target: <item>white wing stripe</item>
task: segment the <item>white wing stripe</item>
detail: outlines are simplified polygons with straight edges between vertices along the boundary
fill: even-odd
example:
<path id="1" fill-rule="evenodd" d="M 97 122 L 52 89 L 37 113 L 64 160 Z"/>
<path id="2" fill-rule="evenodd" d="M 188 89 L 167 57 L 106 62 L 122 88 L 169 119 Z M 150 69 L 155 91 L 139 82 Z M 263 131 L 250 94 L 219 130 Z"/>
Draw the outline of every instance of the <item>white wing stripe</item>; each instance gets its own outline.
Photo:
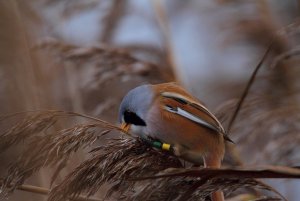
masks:
<path id="1" fill-rule="evenodd" d="M 175 98 L 180 99 L 193 107 L 203 111 L 207 113 L 211 118 L 213 118 L 218 125 L 220 132 L 224 133 L 225 131 L 221 124 L 218 120 L 205 106 L 200 103 L 197 103 L 188 98 L 177 93 L 171 92 L 162 92 L 161 95 L 167 98 Z M 196 118 L 198 118 L 190 113 L 188 114 L 190 114 Z M 212 126 L 211 124 L 208 125 Z"/>
<path id="2" fill-rule="evenodd" d="M 173 108 L 166 106 L 165 109 L 170 112 L 177 114 L 186 118 L 192 121 L 202 125 L 217 132 L 220 132 L 220 130 L 207 122 L 200 118 L 182 109 L 177 107 L 178 108 Z"/>

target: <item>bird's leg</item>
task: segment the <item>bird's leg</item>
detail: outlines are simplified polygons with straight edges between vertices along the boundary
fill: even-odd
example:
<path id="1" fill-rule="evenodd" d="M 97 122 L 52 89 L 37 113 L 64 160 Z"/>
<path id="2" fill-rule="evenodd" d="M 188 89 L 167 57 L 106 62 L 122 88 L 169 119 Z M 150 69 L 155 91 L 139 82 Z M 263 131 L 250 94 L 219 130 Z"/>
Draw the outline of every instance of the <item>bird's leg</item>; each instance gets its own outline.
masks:
<path id="1" fill-rule="evenodd" d="M 221 159 L 222 161 L 221 157 L 211 156 L 205 156 L 204 158 L 203 156 L 204 163 L 204 167 L 216 168 L 220 168 L 221 166 Z M 223 192 L 219 190 L 220 191 L 216 191 L 212 193 L 211 197 L 212 201 L 222 201 L 226 200 L 224 198 Z"/>
<path id="2" fill-rule="evenodd" d="M 215 191 L 217 192 L 213 192 L 211 196 L 212 200 L 213 201 L 224 201 L 224 199 L 225 201 L 224 196 L 222 191 Z"/>

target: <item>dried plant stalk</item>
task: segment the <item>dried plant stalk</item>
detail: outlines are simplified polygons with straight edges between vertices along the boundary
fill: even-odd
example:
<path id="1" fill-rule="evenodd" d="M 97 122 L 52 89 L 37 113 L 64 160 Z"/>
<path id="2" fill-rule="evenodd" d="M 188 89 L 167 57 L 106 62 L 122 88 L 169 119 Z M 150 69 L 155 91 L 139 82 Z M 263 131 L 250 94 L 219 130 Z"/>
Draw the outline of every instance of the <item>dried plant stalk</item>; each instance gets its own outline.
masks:
<path id="1" fill-rule="evenodd" d="M 182 167 L 180 161 L 174 156 L 154 150 L 141 141 L 132 139 L 112 139 L 108 144 L 97 148 L 92 151 L 93 156 L 88 160 L 84 162 L 65 178 L 66 179 L 52 190 L 49 197 L 49 201 L 60 201 L 64 200 L 68 197 L 75 197 L 83 193 L 90 195 L 94 194 L 104 183 L 109 183 L 111 186 L 107 193 L 107 197 L 111 196 L 114 192 L 119 195 L 129 191 L 134 188 L 135 181 L 128 179 L 130 178 L 148 175 L 152 175 L 167 168 L 174 167 Z"/>
<path id="2" fill-rule="evenodd" d="M 128 50 L 119 48 L 119 49 L 106 46 L 80 47 L 68 44 L 53 39 L 43 40 L 34 47 L 37 50 L 50 50 L 56 57 L 62 61 L 67 62 L 65 61 L 72 62 L 75 66 L 82 67 L 83 62 L 87 65 L 92 66 L 96 66 L 97 70 L 96 74 L 89 84 L 100 86 L 105 83 L 114 78 L 121 76 L 125 74 L 130 76 L 135 75 L 145 76 L 146 75 L 153 74 L 159 77 L 160 68 L 153 63 L 140 60 L 131 55 Z"/>
<path id="3" fill-rule="evenodd" d="M 106 194 L 106 199 L 113 195 L 122 200 L 205 200 L 213 191 L 223 190 L 227 196 L 237 189 L 248 187 L 267 190 L 277 193 L 274 189 L 252 178 L 300 178 L 300 170 L 295 168 L 281 167 L 268 167 L 264 169 L 235 168 L 215 169 L 206 168 L 186 169 L 177 157 L 167 152 L 163 152 L 154 149 L 139 139 L 131 138 L 129 139 L 110 139 L 108 144 L 97 147 L 91 151 L 92 157 L 81 164 L 58 185 L 51 190 L 48 201 L 60 201 L 69 199 L 77 199 L 81 194 L 94 195 L 103 184 L 111 185 Z M 28 145 L 20 156 L 9 168 L 8 175 L 4 180 L 2 186 L 3 193 L 7 194 L 20 187 L 29 176 L 43 167 L 57 165 L 57 169 L 52 177 L 53 181 L 59 172 L 65 165 L 70 156 L 79 149 L 91 146 L 98 137 L 113 130 L 121 130 L 120 128 L 109 123 L 89 116 L 77 113 L 52 110 L 35 112 L 25 118 L 11 129 L 1 134 L 10 145 L 16 144 L 25 139 Z M 85 117 L 95 122 L 76 125 L 72 127 L 58 131 L 54 131 L 48 128 L 62 117 L 72 117 L 74 116 Z"/>
<path id="4" fill-rule="evenodd" d="M 296 168 L 281 166 L 267 166 L 265 167 L 255 167 L 251 168 L 247 167 L 223 168 L 213 169 L 209 168 L 177 169 L 173 169 L 173 173 L 163 174 L 155 176 L 150 177 L 140 178 L 139 180 L 143 179 L 147 179 L 162 178 L 178 176 L 187 177 L 200 177 L 204 176 L 210 179 L 219 178 L 240 178 L 244 179 L 251 178 L 300 178 L 300 169 Z"/>
<path id="5" fill-rule="evenodd" d="M 128 200 L 165 200 L 171 201 L 172 200 L 184 201 L 185 200 L 205 201 L 211 194 L 217 190 L 222 190 L 225 194 L 226 197 L 230 195 L 238 189 L 251 187 L 252 188 L 265 190 L 272 191 L 272 189 L 253 179 L 249 179 L 229 178 L 221 179 L 223 178 L 209 180 L 205 178 L 204 174 L 202 178 L 192 178 L 188 179 L 183 177 L 171 177 L 168 179 L 164 179 L 150 180 L 146 183 L 144 183 L 140 190 L 128 196 Z"/>
<path id="6" fill-rule="evenodd" d="M 0 150 L 4 150 L 14 144 L 25 141 L 27 145 L 21 155 L 10 166 L 8 170 L 8 175 L 4 180 L 2 187 L 2 193 L 7 194 L 11 192 L 24 183 L 25 180 L 34 173 L 43 167 L 48 166 L 53 166 L 58 164 L 57 169 L 52 179 L 53 181 L 55 179 L 59 172 L 65 165 L 70 156 L 80 148 L 85 148 L 91 146 L 99 136 L 112 130 L 121 130 L 118 127 L 104 121 L 91 117 L 85 115 L 72 112 L 56 111 L 39 111 L 41 112 L 36 112 L 26 117 L 12 128 L 3 133 L 1 136 L 4 140 L 3 146 Z M 76 125 L 72 127 L 58 131 L 49 131 L 51 126 L 62 117 L 68 117 L 70 116 L 80 116 L 95 120 L 95 123 L 89 123 Z"/>
<path id="7" fill-rule="evenodd" d="M 81 194 L 93 195 L 103 185 L 107 183 L 110 184 L 106 197 L 107 198 L 113 195 L 119 200 L 204 200 L 213 192 L 222 189 L 228 195 L 240 188 L 247 188 L 249 187 L 271 191 L 280 195 L 277 191 L 261 182 L 255 180 L 251 177 L 258 178 L 275 178 L 279 177 L 294 178 L 300 177 L 300 170 L 296 169 L 282 167 L 278 168 L 273 167 L 265 170 L 255 169 L 212 169 L 208 168 L 196 169 L 184 169 L 178 158 L 167 153 L 163 153 L 148 146 L 141 141 L 133 139 L 113 139 L 106 145 L 100 146 L 92 151 L 93 157 L 84 162 L 71 173 L 67 176 L 65 180 L 53 189 L 50 194 L 49 201 L 62 201 L 69 197 L 74 198 Z M 157 177 L 152 175 L 158 174 Z"/>
<path id="8" fill-rule="evenodd" d="M 233 128 L 233 134 L 235 134 L 235 142 L 240 145 L 239 148 L 243 154 L 247 154 L 247 149 L 255 144 L 261 152 L 252 153 L 251 163 L 264 163 L 267 158 L 269 164 L 284 165 L 295 165 L 299 159 L 299 146 L 300 139 L 297 134 L 299 131 L 299 127 L 298 123 L 300 118 L 299 111 L 299 107 L 297 102 L 288 104 L 286 104 L 289 100 L 282 100 L 282 105 L 274 109 L 269 107 L 266 95 L 256 96 L 252 95 L 243 105 L 243 107 L 240 112 L 238 123 Z M 236 104 L 235 100 L 225 103 L 223 109 L 220 109 L 218 113 L 222 120 L 226 120 L 226 114 L 229 110 L 232 111 Z M 259 138 L 260 143 L 256 143 Z"/>
<path id="9" fill-rule="evenodd" d="M 61 111 L 57 111 L 49 112 L 51 111 L 48 111 L 44 112 L 40 112 L 29 115 L 23 119 L 24 120 L 20 122 L 11 128 L 5 131 L 4 133 L 0 134 L 1 139 L 2 139 L 0 143 L 0 152 L 4 151 L 11 146 L 15 144 L 17 144 L 23 141 L 32 139 L 34 136 L 39 134 L 44 130 L 51 126 L 56 122 L 58 117 L 61 116 L 62 112 Z M 8 117 L 17 115 L 18 113 L 14 115 L 7 116 L 0 118 L 1 120 L 5 120 Z"/>
<path id="10" fill-rule="evenodd" d="M 29 185 L 22 185 L 18 187 L 18 190 L 34 193 L 42 195 L 48 195 L 50 191 L 49 189 L 35 186 Z M 78 196 L 78 198 L 72 201 L 101 201 L 100 199 L 94 198 L 90 198 L 92 197 L 88 198 L 83 196 Z"/>

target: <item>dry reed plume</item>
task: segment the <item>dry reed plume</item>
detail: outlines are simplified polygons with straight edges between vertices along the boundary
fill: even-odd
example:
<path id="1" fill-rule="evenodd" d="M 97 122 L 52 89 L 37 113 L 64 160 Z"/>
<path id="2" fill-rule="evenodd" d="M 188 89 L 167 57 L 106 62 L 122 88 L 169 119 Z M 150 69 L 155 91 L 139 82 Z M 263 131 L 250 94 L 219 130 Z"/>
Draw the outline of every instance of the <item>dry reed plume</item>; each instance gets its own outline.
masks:
<path id="1" fill-rule="evenodd" d="M 276 190 L 252 178 L 300 178 L 300 170 L 282 167 L 281 169 L 270 167 L 262 170 L 256 169 L 195 169 L 185 168 L 177 157 L 169 153 L 153 149 L 142 141 L 134 138 L 124 139 L 110 139 L 106 144 L 93 149 L 91 153 L 91 158 L 83 162 L 60 183 L 50 191 L 49 201 L 60 201 L 68 199 L 76 199 L 80 194 L 94 195 L 102 185 L 110 184 L 105 198 L 113 196 L 125 200 L 204 200 L 213 192 L 220 189 L 228 196 L 238 189 L 249 187 L 272 191 L 278 194 Z M 56 170 L 53 175 L 52 182 L 54 181 L 58 173 L 66 164 L 68 160 L 79 148 L 90 147 L 98 137 L 113 130 L 120 130 L 119 128 L 104 121 L 78 113 L 51 110 L 32 112 L 16 125 L 4 132 L 1 136 L 10 146 L 25 141 L 25 148 L 21 155 L 9 167 L 7 176 L 2 183 L 2 194 L 7 195 L 22 185 L 27 178 L 43 167 L 50 166 L 56 166 Z M 84 117 L 95 122 L 76 125 L 70 128 L 54 131 L 51 127 L 63 117 L 75 117 L 73 116 Z M 1 150 L 8 148 L 5 143 Z"/>
<path id="2" fill-rule="evenodd" d="M 8 170 L 8 175 L 4 180 L 2 187 L 3 193 L 9 193 L 16 189 L 19 185 L 23 184 L 26 179 L 41 168 L 47 166 L 57 166 L 56 173 L 53 175 L 52 182 L 54 181 L 58 173 L 66 164 L 69 157 L 80 148 L 85 148 L 92 145 L 98 137 L 112 130 L 118 130 L 119 128 L 101 120 L 90 117 L 94 121 L 96 122 L 76 125 L 70 128 L 55 131 L 49 127 L 53 126 L 61 118 L 76 116 L 83 117 L 83 115 L 77 113 L 60 111 L 52 111 L 44 111 L 32 112 L 17 124 L 0 135 L 3 140 L 1 142 L 1 152 L 13 145 L 25 142 L 25 148 L 21 154 L 10 166 Z"/>
<path id="3" fill-rule="evenodd" d="M 161 68 L 153 63 L 141 60 L 134 57 L 127 49 L 117 48 L 112 48 L 107 46 L 81 47 L 76 46 L 60 42 L 54 39 L 49 39 L 39 42 L 34 48 L 37 50 L 50 50 L 56 58 L 64 62 L 70 62 L 79 68 L 84 64 L 96 69 L 94 75 L 87 85 L 91 85 L 96 88 L 105 84 L 111 80 L 125 75 L 132 76 L 136 75 L 143 76 L 150 76 L 153 81 L 164 75 L 164 73 Z M 160 74 L 160 76 L 156 76 Z"/>

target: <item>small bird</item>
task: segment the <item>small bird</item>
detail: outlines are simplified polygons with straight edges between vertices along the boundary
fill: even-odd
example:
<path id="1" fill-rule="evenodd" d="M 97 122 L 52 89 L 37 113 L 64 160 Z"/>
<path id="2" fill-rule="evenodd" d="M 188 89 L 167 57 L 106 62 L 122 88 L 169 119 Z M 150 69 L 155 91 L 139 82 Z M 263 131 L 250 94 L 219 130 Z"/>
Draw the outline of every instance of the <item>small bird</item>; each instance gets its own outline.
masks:
<path id="1" fill-rule="evenodd" d="M 162 83 L 164 84 L 151 85 L 149 84 L 140 86 L 133 89 L 123 98 L 119 110 L 119 120 L 121 124 L 121 128 L 126 132 L 140 137 L 144 139 L 154 139 L 164 143 L 167 143 L 173 146 L 174 154 L 185 160 L 197 164 L 201 164 L 203 160 L 205 167 L 219 168 L 225 152 L 225 140 L 231 141 L 226 135 L 224 130 L 221 124 L 213 114 L 205 107 L 203 103 L 191 95 L 181 87 L 173 83 Z M 218 191 L 211 196 L 215 201 L 224 200 L 222 192 Z"/>
<path id="2" fill-rule="evenodd" d="M 145 139 L 149 138 L 158 140 L 162 142 L 170 144 L 174 146 L 175 155 L 195 164 L 201 164 L 203 157 L 205 166 L 214 167 L 220 167 L 225 151 L 225 140 L 231 141 L 226 135 L 221 123 L 217 119 L 200 101 L 191 95 L 181 87 L 173 83 L 164 83 L 155 85 L 142 85 L 131 90 L 122 100 L 119 111 L 119 120 L 124 131 L 131 133 Z"/>

